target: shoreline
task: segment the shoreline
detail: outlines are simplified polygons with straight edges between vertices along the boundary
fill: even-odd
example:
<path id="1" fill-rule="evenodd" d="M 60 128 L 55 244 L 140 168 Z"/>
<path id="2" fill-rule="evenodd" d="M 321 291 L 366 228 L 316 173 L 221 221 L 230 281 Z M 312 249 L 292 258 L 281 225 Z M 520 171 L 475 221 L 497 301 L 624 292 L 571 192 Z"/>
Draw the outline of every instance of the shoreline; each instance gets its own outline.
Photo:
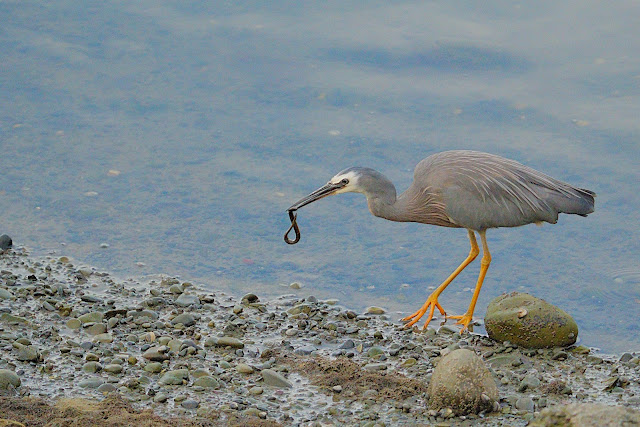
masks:
<path id="1" fill-rule="evenodd" d="M 222 425 L 234 419 L 276 425 L 407 425 L 446 422 L 489 425 L 524 425 L 540 416 L 540 410 L 575 403 L 598 403 L 637 410 L 640 406 L 640 361 L 637 352 L 602 356 L 583 346 L 528 351 L 508 343 L 497 343 L 482 335 L 457 335 L 457 329 L 446 325 L 417 334 L 378 310 L 358 313 L 327 300 L 289 294 L 263 301 L 258 292 L 240 297 L 201 288 L 171 277 L 155 280 L 120 280 L 90 267 L 77 267 L 65 256 L 34 257 L 21 247 L 0 255 L 0 370 L 11 371 L 20 379 L 20 385 L 0 390 L 0 395 L 26 403 L 33 396 L 59 402 L 66 397 L 100 400 L 115 393 L 138 410 L 151 409 L 157 417 L 184 417 L 184 422 L 199 420 L 197 425 Z M 443 356 L 460 347 L 475 351 L 489 367 L 500 391 L 499 411 L 459 417 L 428 409 L 426 388 L 435 365 Z"/>

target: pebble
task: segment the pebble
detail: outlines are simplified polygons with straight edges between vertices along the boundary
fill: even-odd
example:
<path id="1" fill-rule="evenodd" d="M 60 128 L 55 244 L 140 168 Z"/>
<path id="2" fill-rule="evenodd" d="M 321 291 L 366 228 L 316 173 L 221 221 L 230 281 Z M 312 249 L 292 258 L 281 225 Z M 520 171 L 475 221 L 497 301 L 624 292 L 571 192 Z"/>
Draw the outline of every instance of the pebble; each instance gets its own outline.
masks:
<path id="1" fill-rule="evenodd" d="M 198 378 L 194 381 L 193 385 L 196 386 L 215 389 L 220 387 L 220 383 L 217 379 L 212 377 L 208 375 L 204 376 L 202 376 Z"/>
<path id="2" fill-rule="evenodd" d="M 541 382 L 538 378 L 530 374 L 524 377 L 520 383 L 518 387 L 518 392 L 523 392 L 528 389 L 535 389 L 540 386 Z"/>
<path id="3" fill-rule="evenodd" d="M 12 293 L 8 290 L 3 288 L 0 288 L 0 300 L 6 300 L 13 299 L 14 297 Z"/>
<path id="4" fill-rule="evenodd" d="M 105 383 L 97 387 L 97 391 L 101 393 L 106 394 L 111 393 L 116 391 L 117 389 L 113 384 L 107 383 Z"/>
<path id="5" fill-rule="evenodd" d="M 249 392 L 250 394 L 256 396 L 256 395 L 260 395 L 262 394 L 264 390 L 263 388 L 258 386 L 255 386 L 251 388 L 250 387 Z"/>
<path id="6" fill-rule="evenodd" d="M 198 296 L 184 293 L 183 293 L 175 300 L 175 304 L 182 307 L 186 307 L 194 305 L 200 304 L 200 300 Z"/>
<path id="7" fill-rule="evenodd" d="M 170 357 L 166 352 L 166 348 L 158 347 L 151 347 L 144 352 L 142 356 L 146 359 L 151 361 L 160 362 L 171 359 Z"/>
<path id="8" fill-rule="evenodd" d="M 102 334 L 105 334 L 107 330 L 107 325 L 103 323 L 96 323 L 84 329 L 90 335 L 94 336 Z"/>
<path id="9" fill-rule="evenodd" d="M 109 333 L 100 333 L 102 334 L 95 335 L 93 339 L 94 342 L 106 343 L 110 343 L 114 340 L 113 336 Z"/>
<path id="10" fill-rule="evenodd" d="M 118 374 L 122 373 L 124 367 L 120 364 L 115 364 L 111 363 L 113 364 L 109 364 L 104 367 L 104 371 L 113 374 Z"/>
<path id="11" fill-rule="evenodd" d="M 189 371 L 186 369 L 180 369 L 176 370 L 168 371 L 159 379 L 158 383 L 162 385 L 181 385 L 188 380 L 189 376 Z"/>
<path id="12" fill-rule="evenodd" d="M 181 406 L 187 409 L 196 409 L 200 406 L 199 402 L 196 401 L 192 399 L 187 399 L 182 402 L 181 401 Z"/>
<path id="13" fill-rule="evenodd" d="M 151 362 L 146 364 L 143 368 L 144 371 L 152 373 L 159 373 L 161 372 L 163 368 L 163 364 L 159 362 Z"/>
<path id="14" fill-rule="evenodd" d="M 518 398 L 515 404 L 516 409 L 517 409 L 529 412 L 533 412 L 534 410 L 534 401 L 529 397 L 522 397 Z"/>
<path id="15" fill-rule="evenodd" d="M 188 313 L 183 313 L 171 319 L 171 323 L 174 325 L 179 324 L 183 324 L 183 325 L 188 327 L 193 325 L 197 323 L 193 315 Z"/>
<path id="16" fill-rule="evenodd" d="M 381 315 L 387 312 L 386 311 L 386 310 L 380 307 L 375 306 L 371 306 L 366 308 L 366 312 L 369 314 L 376 315 Z"/>
<path id="17" fill-rule="evenodd" d="M 153 401 L 157 403 L 163 403 L 167 401 L 169 397 L 167 393 L 161 392 L 159 392 L 154 396 Z"/>
<path id="18" fill-rule="evenodd" d="M 95 389 L 99 387 L 104 384 L 104 381 L 100 378 L 89 378 L 87 379 L 81 380 L 78 385 L 82 388 Z"/>
<path id="19" fill-rule="evenodd" d="M 12 247 L 13 243 L 11 237 L 5 234 L 4 234 L 0 236 L 0 250 L 5 251 Z"/>
<path id="20" fill-rule="evenodd" d="M 29 345 L 22 345 L 17 352 L 16 358 L 21 361 L 36 362 L 40 360 L 41 356 L 39 350 L 35 346 Z"/>
<path id="21" fill-rule="evenodd" d="M 265 384 L 271 386 L 281 388 L 290 388 L 293 386 L 292 383 L 280 374 L 270 369 L 263 369 L 261 372 L 262 377 Z"/>
<path id="22" fill-rule="evenodd" d="M 244 348 L 244 343 L 238 339 L 233 337 L 225 336 L 218 338 L 216 342 L 215 341 L 215 345 L 220 347 L 229 346 L 235 348 L 241 349 Z"/>
<path id="23" fill-rule="evenodd" d="M 102 365 L 98 362 L 94 361 L 90 361 L 85 363 L 82 367 L 82 371 L 89 373 L 95 373 L 100 371 L 103 369 Z"/>
<path id="24" fill-rule="evenodd" d="M 236 367 L 236 369 L 239 373 L 244 374 L 252 374 L 254 371 L 254 369 L 250 366 L 246 364 L 242 363 L 239 363 Z"/>
<path id="25" fill-rule="evenodd" d="M 21 385 L 21 381 L 18 375 L 14 372 L 10 370 L 6 369 L 0 369 L 0 389 L 7 389 L 11 387 L 17 388 Z"/>

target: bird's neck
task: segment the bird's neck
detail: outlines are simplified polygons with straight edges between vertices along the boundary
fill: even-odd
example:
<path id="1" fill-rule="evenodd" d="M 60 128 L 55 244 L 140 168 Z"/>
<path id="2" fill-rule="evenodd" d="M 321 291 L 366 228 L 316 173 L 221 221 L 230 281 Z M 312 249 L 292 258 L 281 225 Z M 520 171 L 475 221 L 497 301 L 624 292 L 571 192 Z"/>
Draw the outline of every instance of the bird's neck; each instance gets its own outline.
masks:
<path id="1" fill-rule="evenodd" d="M 397 199 L 394 194 L 393 201 L 389 198 L 373 197 L 368 197 L 368 206 L 371 213 L 375 216 L 383 218 L 388 220 L 400 222 L 405 222 L 414 221 L 407 215 L 407 211 L 402 206 L 402 199 Z"/>

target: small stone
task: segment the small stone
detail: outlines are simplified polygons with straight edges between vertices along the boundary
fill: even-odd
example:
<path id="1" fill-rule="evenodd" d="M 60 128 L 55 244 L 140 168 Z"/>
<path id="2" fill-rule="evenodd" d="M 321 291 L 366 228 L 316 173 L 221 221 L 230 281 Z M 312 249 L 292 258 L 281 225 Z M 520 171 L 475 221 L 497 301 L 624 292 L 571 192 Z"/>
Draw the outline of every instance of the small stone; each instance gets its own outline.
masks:
<path id="1" fill-rule="evenodd" d="M 215 389 L 220 387 L 220 382 L 215 378 L 211 376 L 207 375 L 206 376 L 202 376 L 198 378 L 194 381 L 193 385 L 196 386 L 207 388 Z"/>
<path id="2" fill-rule="evenodd" d="M 169 360 L 171 358 L 167 355 L 165 350 L 161 347 L 151 347 L 144 352 L 143 355 L 144 358 L 151 361 L 161 362 L 165 360 Z"/>
<path id="3" fill-rule="evenodd" d="M 9 290 L 2 288 L 0 288 L 0 300 L 9 300 L 13 299 L 13 295 Z"/>
<path id="4" fill-rule="evenodd" d="M 171 320 L 172 325 L 182 324 L 187 327 L 197 324 L 193 315 L 188 313 L 182 313 Z"/>
<path id="5" fill-rule="evenodd" d="M 21 384 L 21 381 L 18 375 L 14 372 L 8 369 L 0 369 L 0 389 L 8 389 L 12 387 L 18 388 Z"/>
<path id="6" fill-rule="evenodd" d="M 256 395 L 260 395 L 262 394 L 264 389 L 263 388 L 258 386 L 255 386 L 251 388 L 250 387 L 249 392 L 250 394 L 256 396 Z"/>
<path id="7" fill-rule="evenodd" d="M 90 352 L 85 355 L 85 360 L 88 361 L 99 361 L 99 356 L 93 353 Z"/>
<path id="8" fill-rule="evenodd" d="M 95 389 L 96 389 L 101 386 L 105 382 L 100 378 L 90 378 L 82 380 L 77 384 L 82 388 Z"/>
<path id="9" fill-rule="evenodd" d="M 5 234 L 4 234 L 0 236 L 0 250 L 5 251 L 12 247 L 13 242 L 12 241 L 11 237 Z"/>
<path id="10" fill-rule="evenodd" d="M 104 318 L 104 314 L 102 312 L 94 311 L 96 312 L 92 312 L 84 314 L 78 317 L 78 321 L 79 319 L 83 324 L 90 323 L 97 323 L 102 322 Z"/>
<path id="11" fill-rule="evenodd" d="M 298 330 L 293 328 L 290 328 L 285 331 L 285 335 L 289 337 L 293 337 L 297 335 L 298 335 Z"/>
<path id="12" fill-rule="evenodd" d="M 373 358 L 374 358 L 383 354 L 384 354 L 384 350 L 382 348 L 375 346 L 374 346 L 370 348 L 369 349 L 367 352 L 368 357 Z"/>
<path id="13" fill-rule="evenodd" d="M 414 358 L 409 358 L 402 362 L 400 366 L 404 368 L 408 368 L 415 365 L 417 362 L 418 361 Z"/>
<path id="14" fill-rule="evenodd" d="M 534 404 L 533 400 L 529 397 L 522 397 L 518 398 L 515 404 L 515 408 L 523 411 L 532 412 L 534 411 Z"/>
<path id="15" fill-rule="evenodd" d="M 184 291 L 182 285 L 178 284 L 174 284 L 170 286 L 169 291 L 174 294 L 182 294 Z"/>
<path id="16" fill-rule="evenodd" d="M 248 293 L 242 297 L 241 302 L 244 304 L 250 304 L 259 302 L 259 300 L 258 296 L 252 293 Z"/>
<path id="17" fill-rule="evenodd" d="M 369 306 L 371 307 L 367 307 L 366 312 L 369 314 L 377 315 L 381 315 L 385 313 L 387 311 L 386 310 L 380 307 L 374 306 Z"/>
<path id="18" fill-rule="evenodd" d="M 84 329 L 90 335 L 94 336 L 106 333 L 107 329 L 107 325 L 103 323 L 96 323 Z"/>
<path id="19" fill-rule="evenodd" d="M 99 362 L 93 361 L 89 361 L 91 362 L 87 362 L 81 367 L 82 371 L 89 373 L 94 373 L 98 372 L 102 370 L 102 366 Z"/>
<path id="20" fill-rule="evenodd" d="M 181 385 L 187 381 L 189 377 L 189 373 L 188 369 L 179 369 L 177 370 L 169 371 L 164 374 L 160 379 L 158 383 L 162 385 Z"/>
<path id="21" fill-rule="evenodd" d="M 300 283 L 296 282 L 292 282 L 289 286 L 291 289 L 298 290 L 302 288 L 302 285 Z"/>
<path id="22" fill-rule="evenodd" d="M 82 326 L 82 322 L 79 319 L 75 318 L 71 318 L 66 322 L 66 326 L 71 329 L 75 330 L 80 328 Z"/>
<path id="23" fill-rule="evenodd" d="M 633 357 L 634 356 L 630 353 L 626 352 L 624 353 L 623 353 L 619 360 L 620 362 L 625 363 L 630 361 Z"/>
<path id="24" fill-rule="evenodd" d="M 113 336 L 109 333 L 104 333 L 94 336 L 93 340 L 94 342 L 109 343 L 113 342 Z"/>
<path id="25" fill-rule="evenodd" d="M 159 392 L 161 393 L 158 393 L 154 396 L 153 401 L 157 403 L 163 403 L 167 401 L 169 396 L 165 393 L 163 392 Z"/>
<path id="26" fill-rule="evenodd" d="M 275 371 L 268 369 L 262 369 L 261 373 L 264 383 L 270 386 L 281 388 L 291 388 L 293 384 L 283 376 Z"/>
<path id="27" fill-rule="evenodd" d="M 104 367 L 104 371 L 113 374 L 120 374 L 123 370 L 123 369 L 122 365 L 118 364 L 112 364 L 114 363 L 110 364 L 109 364 Z"/>
<path id="28" fill-rule="evenodd" d="M 518 392 L 523 392 L 528 389 L 534 389 L 540 386 L 540 380 L 536 377 L 530 374 L 526 375 L 520 383 L 518 387 Z"/>
<path id="29" fill-rule="evenodd" d="M 343 389 L 342 386 L 338 385 L 337 385 L 332 388 L 332 389 L 333 392 L 337 393 L 341 393 Z"/>
<path id="30" fill-rule="evenodd" d="M 163 368 L 163 364 L 159 362 L 151 362 L 146 364 L 143 368 L 144 371 L 151 373 L 159 373 L 161 372 Z"/>
<path id="31" fill-rule="evenodd" d="M 223 347 L 228 346 L 241 349 L 244 348 L 244 343 L 238 339 L 233 337 L 225 336 L 218 338 L 215 344 L 216 346 Z"/>
<path id="32" fill-rule="evenodd" d="M 10 324 L 28 324 L 29 322 L 26 318 L 18 316 L 13 315 L 9 313 L 2 313 L 0 316 L 0 321 Z"/>
<path id="33" fill-rule="evenodd" d="M 175 300 L 175 304 L 182 307 L 187 307 L 192 305 L 196 305 L 200 304 L 200 300 L 198 296 L 184 293 L 183 293 Z"/>
<path id="34" fill-rule="evenodd" d="M 187 409 L 197 409 L 199 406 L 199 402 L 196 401 L 192 399 L 185 399 L 181 404 L 181 406 Z"/>
<path id="35" fill-rule="evenodd" d="M 239 363 L 236 367 L 237 372 L 241 373 L 242 374 L 252 374 L 254 371 L 254 369 L 250 366 L 244 363 Z"/>
<path id="36" fill-rule="evenodd" d="M 105 394 L 111 393 L 116 391 L 117 389 L 113 384 L 109 383 L 105 383 L 97 387 L 97 391 L 102 393 Z"/>
<path id="37" fill-rule="evenodd" d="M 385 370 L 389 367 L 385 364 L 381 363 L 369 363 L 371 364 L 366 364 L 363 368 L 363 369 L 371 371 L 380 371 Z"/>
<path id="38" fill-rule="evenodd" d="M 31 345 L 24 345 L 19 348 L 16 356 L 17 360 L 24 361 L 32 362 L 36 362 L 40 361 L 42 357 L 36 347 Z"/>

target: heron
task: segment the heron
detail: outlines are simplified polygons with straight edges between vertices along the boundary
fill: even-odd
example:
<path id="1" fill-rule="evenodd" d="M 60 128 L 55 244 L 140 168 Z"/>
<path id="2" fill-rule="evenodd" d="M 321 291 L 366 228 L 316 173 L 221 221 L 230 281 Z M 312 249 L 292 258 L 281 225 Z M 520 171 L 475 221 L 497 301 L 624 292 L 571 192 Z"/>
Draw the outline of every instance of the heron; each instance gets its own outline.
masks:
<path id="1" fill-rule="evenodd" d="M 452 228 L 463 228 L 467 230 L 471 248 L 467 257 L 428 297 L 423 305 L 414 313 L 402 319 L 411 328 L 428 312 L 423 328 L 427 328 L 437 309 L 445 318 L 456 319 L 461 326 L 461 333 L 469 328 L 481 288 L 492 259 L 487 243 L 486 234 L 488 229 L 504 227 L 516 227 L 534 223 L 540 225 L 544 222 L 555 224 L 560 213 L 586 216 L 594 211 L 595 192 L 586 189 L 575 187 L 513 160 L 487 153 L 467 150 L 452 150 L 434 154 L 420 161 L 415 168 L 413 181 L 407 190 L 398 196 L 394 184 L 383 174 L 373 169 L 364 167 L 350 167 L 333 176 L 328 183 L 293 204 L 288 210 L 297 236 L 293 243 L 298 242 L 299 234 L 292 212 L 306 205 L 331 195 L 351 192 L 362 193 L 366 197 L 369 210 L 374 216 L 397 222 L 413 222 Z M 448 316 L 437 299 L 447 287 L 480 253 L 476 233 L 480 236 L 483 252 L 480 264 L 480 271 L 469 307 L 464 314 Z"/>

